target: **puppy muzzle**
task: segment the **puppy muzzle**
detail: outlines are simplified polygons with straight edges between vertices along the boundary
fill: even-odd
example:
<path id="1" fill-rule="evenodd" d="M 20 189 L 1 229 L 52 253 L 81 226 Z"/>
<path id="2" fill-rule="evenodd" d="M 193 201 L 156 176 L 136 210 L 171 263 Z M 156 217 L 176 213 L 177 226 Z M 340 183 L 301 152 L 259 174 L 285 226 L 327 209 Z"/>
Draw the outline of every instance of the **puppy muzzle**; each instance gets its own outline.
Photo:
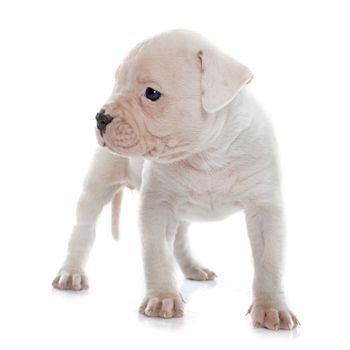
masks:
<path id="1" fill-rule="evenodd" d="M 122 116 L 118 115 L 113 117 L 105 112 L 105 110 L 101 110 L 96 116 L 97 126 L 96 132 L 99 143 L 102 146 L 106 146 L 113 151 L 122 155 L 133 155 L 142 153 L 142 148 L 140 144 L 140 138 L 137 126 L 134 123 L 126 121 Z"/>

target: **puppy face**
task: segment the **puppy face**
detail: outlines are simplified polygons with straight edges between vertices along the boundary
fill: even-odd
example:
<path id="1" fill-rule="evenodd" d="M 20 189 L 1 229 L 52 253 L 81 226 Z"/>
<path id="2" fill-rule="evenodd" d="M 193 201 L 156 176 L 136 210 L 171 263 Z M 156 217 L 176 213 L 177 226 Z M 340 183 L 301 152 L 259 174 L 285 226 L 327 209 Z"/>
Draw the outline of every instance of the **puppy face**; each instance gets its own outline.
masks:
<path id="1" fill-rule="evenodd" d="M 199 35 L 188 31 L 177 30 L 165 33 L 139 44 L 126 58 L 116 72 L 116 82 L 111 96 L 96 118 L 98 123 L 96 132 L 100 145 L 108 147 L 112 151 L 123 156 L 137 155 L 160 162 L 170 162 L 183 159 L 201 150 L 215 127 L 215 112 L 230 102 L 241 86 L 251 79 L 251 74 L 248 69 L 219 51 Z"/>

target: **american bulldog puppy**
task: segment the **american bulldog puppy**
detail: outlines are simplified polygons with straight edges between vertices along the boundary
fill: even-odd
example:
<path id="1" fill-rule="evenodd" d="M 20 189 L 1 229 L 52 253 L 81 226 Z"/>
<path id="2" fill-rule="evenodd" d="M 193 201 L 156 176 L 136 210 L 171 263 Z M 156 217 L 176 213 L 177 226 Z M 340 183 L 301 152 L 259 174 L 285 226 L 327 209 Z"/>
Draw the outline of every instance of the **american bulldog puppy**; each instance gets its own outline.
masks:
<path id="1" fill-rule="evenodd" d="M 254 260 L 253 300 L 249 310 L 254 326 L 275 330 L 296 328 L 298 321 L 286 304 L 282 283 L 283 252 L 285 229 L 276 144 L 270 123 L 246 86 L 254 77 L 248 68 L 216 47 L 200 35 L 186 30 L 173 30 L 144 41 L 133 49 L 117 70 L 113 92 L 96 117 L 97 123 L 96 133 L 99 144 L 77 206 L 77 218 L 69 243 L 66 259 L 53 282 L 53 286 L 60 289 L 80 290 L 88 287 L 85 266 L 95 235 L 95 223 L 104 205 L 112 200 L 112 228 L 116 238 L 118 234 L 118 224 L 123 187 L 138 189 L 141 197 L 140 224 L 146 287 L 146 294 L 139 311 L 146 316 L 168 318 L 183 316 L 183 302 L 174 273 L 176 261 L 187 278 L 202 281 L 215 279 L 216 274 L 195 260 L 191 253 L 187 237 L 190 223 L 203 220 L 220 220 L 240 210 L 245 212 L 248 232 Z"/>

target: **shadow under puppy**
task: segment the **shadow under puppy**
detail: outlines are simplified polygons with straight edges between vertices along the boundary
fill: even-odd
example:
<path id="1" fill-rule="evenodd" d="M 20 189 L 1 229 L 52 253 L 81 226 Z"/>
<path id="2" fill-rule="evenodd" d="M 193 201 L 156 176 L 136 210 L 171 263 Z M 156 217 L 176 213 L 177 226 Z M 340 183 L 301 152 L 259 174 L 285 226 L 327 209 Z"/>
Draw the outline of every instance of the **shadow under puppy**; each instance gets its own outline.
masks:
<path id="1" fill-rule="evenodd" d="M 222 219 L 240 210 L 244 210 L 254 259 L 255 272 L 253 286 L 253 300 L 249 310 L 254 326 L 272 329 L 294 329 L 299 321 L 287 307 L 281 283 L 282 278 L 283 248 L 285 231 L 276 146 L 271 126 L 245 85 L 252 80 L 252 74 L 248 68 L 221 51 L 200 35 L 186 30 L 173 30 L 144 41 L 133 49 L 117 70 L 115 86 L 110 97 L 96 117 L 97 125 L 96 132 L 99 144 L 77 206 L 77 220 L 71 236 L 65 261 L 53 283 L 55 288 L 79 290 L 89 287 L 84 269 L 90 250 L 95 238 L 95 223 L 104 205 L 112 200 L 114 236 L 118 237 L 118 225 L 123 186 L 139 189 L 141 198 L 140 224 L 146 285 L 146 294 L 139 311 L 149 317 L 178 317 L 183 315 L 183 302 L 174 273 L 174 265 L 176 260 L 186 277 L 196 280 L 210 280 L 216 277 L 215 273 L 203 266 L 192 257 L 187 238 L 190 222 Z"/>

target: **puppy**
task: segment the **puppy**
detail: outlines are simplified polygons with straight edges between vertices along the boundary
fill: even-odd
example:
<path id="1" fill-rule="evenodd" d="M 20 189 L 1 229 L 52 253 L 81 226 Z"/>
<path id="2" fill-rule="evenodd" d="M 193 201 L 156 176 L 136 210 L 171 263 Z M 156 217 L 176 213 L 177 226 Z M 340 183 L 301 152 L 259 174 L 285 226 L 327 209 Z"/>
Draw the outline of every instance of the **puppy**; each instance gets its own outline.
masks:
<path id="1" fill-rule="evenodd" d="M 146 316 L 167 318 L 183 316 L 183 301 L 174 276 L 174 266 L 176 260 L 187 278 L 195 280 L 213 280 L 216 274 L 193 259 L 188 245 L 187 232 L 191 222 L 223 219 L 240 210 L 244 210 L 254 259 L 253 301 L 249 309 L 254 326 L 272 329 L 292 329 L 298 325 L 298 320 L 287 307 L 281 282 L 284 238 L 284 219 L 275 142 L 271 126 L 260 108 L 245 86 L 252 80 L 252 73 L 248 68 L 224 53 L 198 34 L 183 30 L 174 30 L 159 35 L 143 42 L 133 49 L 117 70 L 115 86 L 110 97 L 96 117 L 97 123 L 96 134 L 100 146 L 96 152 L 77 206 L 77 220 L 70 239 L 66 258 L 53 283 L 55 288 L 78 290 L 89 288 L 84 268 L 95 237 L 95 223 L 104 205 L 112 200 L 113 215 L 112 226 L 114 237 L 118 236 L 118 223 L 123 187 L 139 189 L 141 198 L 140 223 L 146 286 L 146 294 L 139 311 Z"/>

